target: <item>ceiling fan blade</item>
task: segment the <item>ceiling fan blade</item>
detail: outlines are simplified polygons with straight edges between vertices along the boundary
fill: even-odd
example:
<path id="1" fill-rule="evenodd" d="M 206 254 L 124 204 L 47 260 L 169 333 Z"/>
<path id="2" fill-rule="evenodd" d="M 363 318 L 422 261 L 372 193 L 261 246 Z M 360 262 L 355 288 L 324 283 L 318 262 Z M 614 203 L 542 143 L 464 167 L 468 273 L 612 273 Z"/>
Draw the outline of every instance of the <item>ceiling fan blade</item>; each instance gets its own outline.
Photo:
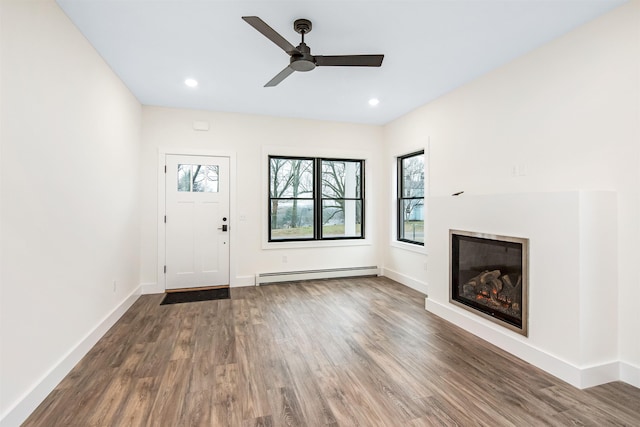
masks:
<path id="1" fill-rule="evenodd" d="M 274 77 L 268 82 L 263 86 L 265 87 L 272 87 L 277 85 L 294 72 L 294 71 L 295 70 L 288 66 L 285 68 Z"/>
<path id="2" fill-rule="evenodd" d="M 260 18 L 256 16 L 245 16 L 241 18 L 282 49 L 290 55 L 294 53 L 299 53 L 295 47 Z"/>
<path id="3" fill-rule="evenodd" d="M 315 56 L 316 66 L 357 66 L 380 67 L 383 61 L 384 55 L 338 55 L 336 56 Z"/>

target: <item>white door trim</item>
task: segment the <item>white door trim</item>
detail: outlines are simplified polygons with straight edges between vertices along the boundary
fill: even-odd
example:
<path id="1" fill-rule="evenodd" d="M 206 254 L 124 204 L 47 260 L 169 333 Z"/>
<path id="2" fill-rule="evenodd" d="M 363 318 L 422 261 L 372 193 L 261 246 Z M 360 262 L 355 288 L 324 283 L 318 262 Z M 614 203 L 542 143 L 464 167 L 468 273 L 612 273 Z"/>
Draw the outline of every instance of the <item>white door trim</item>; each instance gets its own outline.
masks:
<path id="1" fill-rule="evenodd" d="M 164 291 L 166 290 L 166 277 L 164 271 L 164 267 L 166 259 L 166 244 L 165 240 L 166 234 L 164 221 L 166 198 L 166 188 L 164 168 L 166 155 L 187 155 L 202 156 L 225 157 L 229 158 L 229 221 L 230 239 L 229 243 L 230 247 L 229 258 L 229 281 L 232 288 L 235 284 L 237 273 L 235 250 L 237 246 L 235 242 L 235 235 L 232 231 L 238 222 L 237 220 L 236 205 L 237 201 L 236 196 L 236 153 L 231 151 L 192 149 L 184 149 L 158 148 L 158 162 L 157 177 L 158 189 L 157 198 L 158 202 L 157 209 L 157 279 L 158 287 Z"/>

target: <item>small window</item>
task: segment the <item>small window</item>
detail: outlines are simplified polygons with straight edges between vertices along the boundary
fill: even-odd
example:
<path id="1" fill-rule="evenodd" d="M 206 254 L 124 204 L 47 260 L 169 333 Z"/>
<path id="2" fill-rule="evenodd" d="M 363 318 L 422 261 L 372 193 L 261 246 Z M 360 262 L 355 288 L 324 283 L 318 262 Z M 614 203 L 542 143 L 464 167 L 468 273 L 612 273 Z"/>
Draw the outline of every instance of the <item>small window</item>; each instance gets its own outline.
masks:
<path id="1" fill-rule="evenodd" d="M 360 160 L 305 158 L 281 157 L 269 156 L 269 241 L 283 241 L 363 238 L 364 202 L 363 179 L 364 161 Z"/>
<path id="2" fill-rule="evenodd" d="M 397 214 L 398 222 L 398 240 L 409 243 L 420 245 L 424 245 L 424 151 L 398 157 L 398 210 Z"/>
<path id="3" fill-rule="evenodd" d="M 179 164 L 178 167 L 177 180 L 178 178 L 177 187 L 179 192 L 219 192 L 219 187 L 218 183 L 219 175 L 219 170 L 217 165 L 201 165 Z"/>

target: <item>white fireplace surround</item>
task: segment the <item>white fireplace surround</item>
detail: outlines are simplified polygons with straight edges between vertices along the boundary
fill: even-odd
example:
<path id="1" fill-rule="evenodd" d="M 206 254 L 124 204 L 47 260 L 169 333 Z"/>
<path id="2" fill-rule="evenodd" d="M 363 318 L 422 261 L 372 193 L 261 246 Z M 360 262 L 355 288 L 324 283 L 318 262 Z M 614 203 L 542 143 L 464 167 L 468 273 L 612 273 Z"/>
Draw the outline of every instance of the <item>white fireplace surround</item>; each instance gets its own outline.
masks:
<path id="1" fill-rule="evenodd" d="M 603 191 L 573 191 L 568 192 L 479 195 L 463 195 L 456 197 L 432 197 L 428 199 L 428 254 L 429 258 L 427 310 L 482 338 L 579 388 L 584 388 L 621 379 L 623 368 L 619 363 L 618 346 L 617 209 L 616 193 Z M 529 238 L 529 336 L 525 337 L 449 303 L 449 229 Z"/>

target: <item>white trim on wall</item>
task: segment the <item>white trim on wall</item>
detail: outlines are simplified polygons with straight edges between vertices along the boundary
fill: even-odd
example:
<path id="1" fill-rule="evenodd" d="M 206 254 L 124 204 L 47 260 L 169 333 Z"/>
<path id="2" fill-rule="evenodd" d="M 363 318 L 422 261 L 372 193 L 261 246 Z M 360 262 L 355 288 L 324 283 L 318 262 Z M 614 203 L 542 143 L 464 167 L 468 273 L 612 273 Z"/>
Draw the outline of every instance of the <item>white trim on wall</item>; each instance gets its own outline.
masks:
<path id="1" fill-rule="evenodd" d="M 142 295 L 153 294 L 164 293 L 165 289 L 163 285 L 156 283 L 141 283 L 140 286 L 141 293 Z"/>
<path id="2" fill-rule="evenodd" d="M 26 420 L 63 379 L 122 316 L 135 302 L 141 294 L 141 290 L 139 286 L 106 316 L 83 338 L 58 361 L 52 367 L 29 391 L 22 396 L 16 404 L 5 413 L 0 416 L 0 427 L 10 427 L 17 426 Z"/>
<path id="3" fill-rule="evenodd" d="M 430 256 L 433 262 L 427 275 L 431 288 L 425 309 L 579 388 L 584 388 L 620 379 L 617 335 L 611 332 L 617 329 L 616 307 L 617 291 L 613 286 L 610 292 L 603 293 L 601 285 L 611 278 L 611 283 L 616 283 L 617 276 L 616 265 L 617 193 L 608 191 L 571 191 L 564 192 L 470 195 L 458 198 L 448 196 L 432 197 L 428 228 L 432 239 Z M 529 263 L 530 284 L 529 291 L 529 336 L 524 337 L 450 304 L 450 269 L 449 258 L 450 248 L 448 236 L 450 228 L 497 234 L 526 237 L 530 240 Z M 563 303 L 574 299 L 577 304 L 569 305 Z"/>
<path id="4" fill-rule="evenodd" d="M 640 366 L 635 366 L 622 360 L 619 364 L 619 376 L 620 380 L 632 385 L 637 388 L 640 388 Z"/>
<path id="5" fill-rule="evenodd" d="M 385 267 L 381 269 L 381 275 L 389 278 L 395 281 L 413 289 L 428 295 L 428 289 L 427 282 L 411 277 L 407 275 L 391 269 Z"/>
<path id="6" fill-rule="evenodd" d="M 622 380 L 632 385 L 639 386 L 621 375 L 623 362 L 614 361 L 583 367 L 577 366 L 552 354 L 523 341 L 512 339 L 503 331 L 498 330 L 498 326 L 480 323 L 471 314 L 459 311 L 447 304 L 426 298 L 425 307 L 428 311 L 470 332 L 486 341 L 519 358 L 540 368 L 579 389 L 583 389 L 615 381 Z"/>

